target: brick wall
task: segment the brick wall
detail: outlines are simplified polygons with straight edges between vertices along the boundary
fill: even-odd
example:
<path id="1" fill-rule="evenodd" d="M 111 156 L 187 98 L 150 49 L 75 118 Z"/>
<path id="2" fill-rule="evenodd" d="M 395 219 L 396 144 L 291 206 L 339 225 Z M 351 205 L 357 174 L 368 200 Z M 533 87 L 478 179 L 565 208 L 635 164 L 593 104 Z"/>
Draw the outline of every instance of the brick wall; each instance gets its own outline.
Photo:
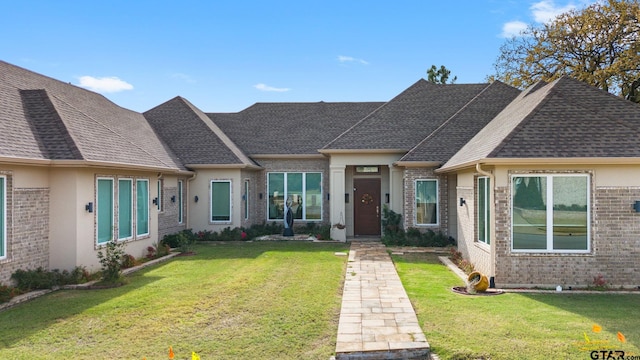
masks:
<path id="1" fill-rule="evenodd" d="M 39 267 L 49 269 L 49 188 L 23 188 L 13 189 L 11 176 L 7 176 L 7 258 L 0 261 L 0 284 L 8 284 L 12 273 L 19 269 L 35 269 Z"/>
<path id="2" fill-rule="evenodd" d="M 489 246 L 485 244 L 477 242 L 477 226 L 476 222 L 477 216 L 476 189 L 468 187 L 457 187 L 457 197 L 465 199 L 466 203 L 462 206 L 457 206 L 458 222 L 458 235 L 457 244 L 458 250 L 462 253 L 463 258 L 472 262 L 476 270 L 477 270 L 492 277 L 492 271 L 490 251 Z"/>
<path id="3" fill-rule="evenodd" d="M 187 178 L 180 178 L 183 182 L 183 192 L 182 196 L 183 200 L 183 223 L 178 223 L 179 215 L 178 187 L 167 187 L 166 184 L 163 188 L 162 197 L 163 211 L 158 213 L 158 240 L 161 241 L 165 235 L 176 233 L 186 229 L 188 204 L 187 193 Z M 175 196 L 176 201 L 172 203 L 171 198 Z"/>
<path id="4" fill-rule="evenodd" d="M 591 254 L 526 254 L 510 253 L 510 205 L 508 188 L 499 188 L 496 194 L 497 205 L 496 218 L 496 285 L 501 286 L 557 286 L 555 285 L 582 287 L 592 285 L 595 276 L 602 274 L 605 280 L 613 287 L 625 286 L 636 287 L 640 282 L 640 213 L 636 213 L 632 208 L 632 204 L 640 198 L 640 188 L 618 187 L 597 187 L 592 195 Z"/>
<path id="5" fill-rule="evenodd" d="M 406 231 L 409 227 L 417 228 L 423 231 L 430 229 L 436 232 L 441 231 L 446 235 L 449 235 L 448 228 L 448 183 L 447 176 L 439 176 L 434 173 L 434 169 L 426 168 L 406 168 L 404 171 L 404 214 L 403 225 Z M 427 225 L 415 225 L 415 179 L 437 179 L 439 188 L 438 200 L 439 224 L 435 226 Z"/>

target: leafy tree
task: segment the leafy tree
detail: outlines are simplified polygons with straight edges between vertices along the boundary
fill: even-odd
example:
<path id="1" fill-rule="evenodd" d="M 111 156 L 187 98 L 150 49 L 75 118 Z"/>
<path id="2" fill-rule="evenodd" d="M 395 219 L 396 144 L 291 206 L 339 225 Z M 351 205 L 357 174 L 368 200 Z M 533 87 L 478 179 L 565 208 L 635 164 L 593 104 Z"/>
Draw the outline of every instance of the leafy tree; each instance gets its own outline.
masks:
<path id="1" fill-rule="evenodd" d="M 538 81 L 552 81 L 562 76 L 567 75 L 635 102 L 640 102 L 640 5 L 638 0 L 609 0 L 605 2 L 598 2 L 581 10 L 573 10 L 559 15 L 555 20 L 539 27 L 529 26 L 520 36 L 509 39 L 500 47 L 500 54 L 494 65 L 496 72 L 489 80 L 496 79 L 520 88 L 527 87 Z"/>
<path id="2" fill-rule="evenodd" d="M 446 84 L 450 76 L 451 72 L 450 70 L 446 69 L 446 67 L 442 65 L 439 69 L 433 64 L 430 69 L 426 71 L 428 76 L 427 81 L 437 84 Z M 454 84 L 457 79 L 457 76 L 454 76 L 452 80 L 448 83 Z"/>

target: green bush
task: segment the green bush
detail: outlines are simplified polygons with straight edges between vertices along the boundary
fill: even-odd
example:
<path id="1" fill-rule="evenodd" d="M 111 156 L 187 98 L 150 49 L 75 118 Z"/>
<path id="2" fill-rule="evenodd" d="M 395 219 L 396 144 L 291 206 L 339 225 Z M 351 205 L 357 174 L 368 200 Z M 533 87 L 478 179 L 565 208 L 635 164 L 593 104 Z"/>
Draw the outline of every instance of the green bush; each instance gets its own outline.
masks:
<path id="1" fill-rule="evenodd" d="M 90 276 L 84 267 L 76 267 L 71 271 L 64 270 L 62 271 L 55 269 L 48 272 L 41 267 L 33 270 L 17 270 L 11 275 L 11 279 L 16 282 L 16 288 L 23 292 L 42 289 L 50 289 L 56 286 L 58 286 L 83 283 L 89 280 Z"/>
<path id="2" fill-rule="evenodd" d="M 386 245 L 406 246 L 429 247 L 445 247 L 451 245 L 455 245 L 455 240 L 439 231 L 437 233 L 430 229 L 423 232 L 416 228 L 410 227 L 405 232 L 402 228 L 402 220 L 401 215 L 396 213 L 385 206 L 383 209 L 383 221 L 382 219 L 383 231 L 382 242 Z"/>
<path id="3" fill-rule="evenodd" d="M 126 255 L 124 249 L 124 244 L 115 240 L 111 240 L 98 252 L 97 256 L 101 265 L 102 281 L 108 283 L 115 283 L 119 281 L 121 277 L 122 261 L 123 257 Z"/>

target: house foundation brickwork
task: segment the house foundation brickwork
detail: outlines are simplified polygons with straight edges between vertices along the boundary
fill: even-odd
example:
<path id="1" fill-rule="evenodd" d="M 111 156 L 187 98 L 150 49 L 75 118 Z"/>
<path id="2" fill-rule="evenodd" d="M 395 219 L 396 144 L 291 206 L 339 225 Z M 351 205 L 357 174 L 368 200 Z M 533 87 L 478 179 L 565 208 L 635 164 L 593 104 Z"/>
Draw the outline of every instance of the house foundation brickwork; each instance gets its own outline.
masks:
<path id="1" fill-rule="evenodd" d="M 49 207 L 50 197 L 48 188 L 23 188 L 13 189 L 11 177 L 7 175 L 7 258 L 0 261 L 0 284 L 9 284 L 12 273 L 19 269 L 27 270 L 39 268 L 49 269 Z"/>

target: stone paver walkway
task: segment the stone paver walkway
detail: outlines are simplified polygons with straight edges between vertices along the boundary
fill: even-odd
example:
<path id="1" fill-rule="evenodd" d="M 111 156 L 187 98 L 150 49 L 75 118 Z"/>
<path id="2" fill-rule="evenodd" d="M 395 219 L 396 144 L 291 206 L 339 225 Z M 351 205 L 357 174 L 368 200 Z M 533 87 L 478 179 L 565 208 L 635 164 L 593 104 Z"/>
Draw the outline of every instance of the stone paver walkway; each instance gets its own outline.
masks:
<path id="1" fill-rule="evenodd" d="M 430 349 L 425 336 L 420 327 L 414 310 L 406 293 L 385 246 L 379 242 L 361 242 L 355 241 L 351 243 L 343 293 L 336 348 L 336 360 L 355 359 L 429 359 Z"/>

